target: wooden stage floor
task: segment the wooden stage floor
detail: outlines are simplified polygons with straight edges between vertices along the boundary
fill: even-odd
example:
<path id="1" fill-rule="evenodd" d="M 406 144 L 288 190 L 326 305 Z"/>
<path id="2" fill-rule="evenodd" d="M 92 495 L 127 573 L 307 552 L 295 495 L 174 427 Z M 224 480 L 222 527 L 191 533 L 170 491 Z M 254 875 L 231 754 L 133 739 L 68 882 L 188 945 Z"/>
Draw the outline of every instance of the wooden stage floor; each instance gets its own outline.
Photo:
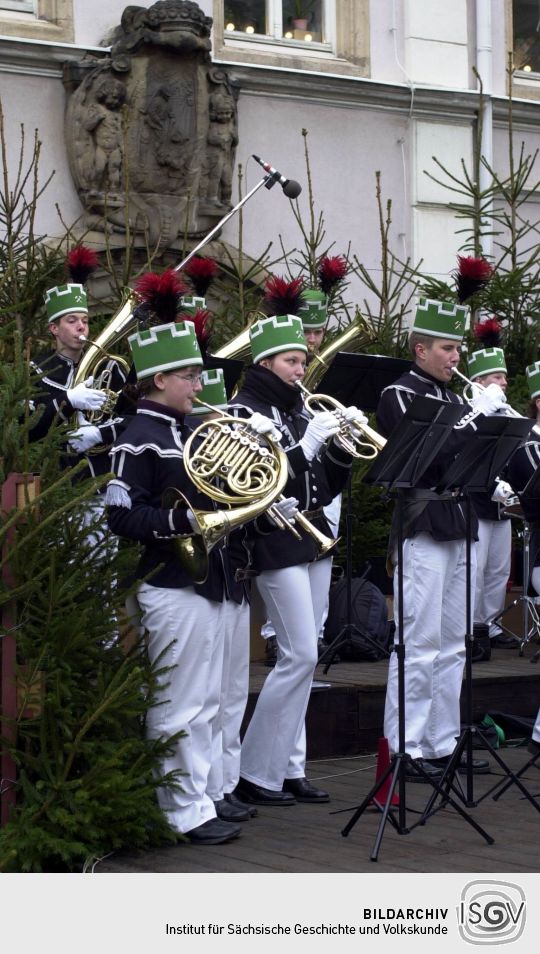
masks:
<path id="1" fill-rule="evenodd" d="M 353 758 L 313 761 L 308 764 L 308 777 L 331 792 L 331 803 L 319 805 L 298 804 L 284 808 L 258 807 L 259 816 L 243 824 L 241 837 L 226 845 L 205 847 L 180 844 L 159 850 L 131 854 L 126 852 L 106 857 L 94 866 L 95 873 L 308 873 L 533 872 L 540 872 L 540 812 L 513 786 L 497 802 L 491 796 L 466 811 L 495 841 L 490 845 L 452 808 L 445 808 L 408 834 L 399 834 L 387 823 L 376 864 L 370 860 L 381 815 L 376 809 L 370 809 L 362 815 L 346 838 L 341 833 L 352 813 L 374 782 L 376 762 L 373 754 Z M 406 784 L 407 824 L 414 824 L 432 789 L 422 784 Z M 492 759 L 493 774 L 475 777 L 473 795 L 475 801 L 504 774 Z M 502 748 L 499 754 L 514 772 L 530 758 L 525 748 Z M 540 770 L 532 767 L 523 778 L 529 793 L 537 796 L 540 809 Z"/>

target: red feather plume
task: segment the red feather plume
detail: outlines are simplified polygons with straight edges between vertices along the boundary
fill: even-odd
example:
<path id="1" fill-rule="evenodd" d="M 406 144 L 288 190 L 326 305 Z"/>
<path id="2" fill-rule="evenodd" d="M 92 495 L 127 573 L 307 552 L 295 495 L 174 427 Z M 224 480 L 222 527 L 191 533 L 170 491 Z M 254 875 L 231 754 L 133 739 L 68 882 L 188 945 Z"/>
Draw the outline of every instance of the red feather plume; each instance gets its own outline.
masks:
<path id="1" fill-rule="evenodd" d="M 502 327 L 496 317 L 479 322 L 474 327 L 473 331 L 475 337 L 481 346 L 483 348 L 500 347 Z"/>
<path id="2" fill-rule="evenodd" d="M 180 298 L 188 290 L 186 285 L 174 269 L 168 269 L 161 274 L 149 272 L 139 277 L 134 284 L 134 290 L 142 301 L 146 302 L 161 322 L 168 323 L 176 320 L 180 306 Z"/>
<path id="3" fill-rule="evenodd" d="M 91 249 L 82 245 L 74 248 L 69 252 L 66 261 L 66 267 L 72 282 L 79 284 L 84 284 L 88 278 L 99 266 L 99 260 L 97 254 Z"/>
<path id="4" fill-rule="evenodd" d="M 325 256 L 320 261 L 318 265 L 318 277 L 321 290 L 326 294 L 330 294 L 337 284 L 343 280 L 348 270 L 348 265 L 346 259 L 342 256 L 335 256 L 331 257 Z"/>
<path id="5" fill-rule="evenodd" d="M 210 311 L 205 309 L 197 309 L 193 315 L 186 312 L 180 314 L 177 319 L 179 321 L 190 321 L 194 323 L 196 336 L 202 355 L 204 356 L 209 346 L 211 331 L 212 316 Z"/>
<path id="6" fill-rule="evenodd" d="M 287 282 L 287 279 L 276 276 L 271 276 L 266 280 L 265 289 L 264 302 L 271 314 L 276 315 L 291 314 L 296 315 L 302 302 L 301 295 L 303 288 L 303 282 L 302 278 L 297 278 Z"/>
<path id="7" fill-rule="evenodd" d="M 462 256 L 458 255 L 458 269 L 455 276 L 456 280 L 458 301 L 462 303 L 484 287 L 492 277 L 494 269 L 487 260 L 481 257 L 477 258 L 473 256 Z"/>
<path id="8" fill-rule="evenodd" d="M 215 261 L 209 258 L 195 257 L 184 267 L 184 272 L 188 277 L 197 295 L 203 297 L 219 271 L 219 266 Z"/>

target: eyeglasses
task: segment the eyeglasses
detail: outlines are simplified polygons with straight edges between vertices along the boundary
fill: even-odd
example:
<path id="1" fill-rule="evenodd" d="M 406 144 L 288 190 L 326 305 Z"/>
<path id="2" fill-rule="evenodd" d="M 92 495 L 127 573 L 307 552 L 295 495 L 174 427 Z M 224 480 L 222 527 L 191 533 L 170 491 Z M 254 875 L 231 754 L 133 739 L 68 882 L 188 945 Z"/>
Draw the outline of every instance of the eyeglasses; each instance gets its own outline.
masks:
<path id="1" fill-rule="evenodd" d="M 185 375 L 175 372 L 170 372 L 171 376 L 174 376 L 182 380 L 187 381 L 191 384 L 194 385 L 202 381 L 202 373 L 194 373 Z"/>

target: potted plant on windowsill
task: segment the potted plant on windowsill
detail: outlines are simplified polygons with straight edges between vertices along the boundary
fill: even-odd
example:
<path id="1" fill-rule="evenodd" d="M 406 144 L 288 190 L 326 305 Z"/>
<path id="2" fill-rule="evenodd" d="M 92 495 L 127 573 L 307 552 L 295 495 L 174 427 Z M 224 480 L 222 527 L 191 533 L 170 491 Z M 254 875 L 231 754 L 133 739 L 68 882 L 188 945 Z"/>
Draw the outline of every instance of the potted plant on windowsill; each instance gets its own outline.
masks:
<path id="1" fill-rule="evenodd" d="M 313 0 L 294 0 L 293 5 L 292 26 L 293 24 L 294 29 L 306 31 L 307 29 L 313 5 Z"/>

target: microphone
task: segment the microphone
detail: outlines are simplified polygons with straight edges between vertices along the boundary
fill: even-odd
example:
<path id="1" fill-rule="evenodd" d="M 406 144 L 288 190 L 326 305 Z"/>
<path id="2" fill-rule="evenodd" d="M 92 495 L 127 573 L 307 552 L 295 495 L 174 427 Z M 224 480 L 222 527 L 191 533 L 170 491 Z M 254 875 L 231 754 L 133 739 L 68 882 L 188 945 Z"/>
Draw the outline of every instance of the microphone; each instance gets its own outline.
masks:
<path id="1" fill-rule="evenodd" d="M 294 180 L 288 179 L 283 176 L 268 163 L 261 159 L 258 155 L 252 154 L 252 156 L 272 178 L 274 182 L 279 182 L 282 187 L 284 193 L 288 198 L 293 199 L 297 197 L 301 193 L 302 189 L 299 183 Z"/>

